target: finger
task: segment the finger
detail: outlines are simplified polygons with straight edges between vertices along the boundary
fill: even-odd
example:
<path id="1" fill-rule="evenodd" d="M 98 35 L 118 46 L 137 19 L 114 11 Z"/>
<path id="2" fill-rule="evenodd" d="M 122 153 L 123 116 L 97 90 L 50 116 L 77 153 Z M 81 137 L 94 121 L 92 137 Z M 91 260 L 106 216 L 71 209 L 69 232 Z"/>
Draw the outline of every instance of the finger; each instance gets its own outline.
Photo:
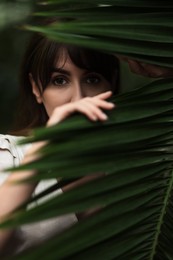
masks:
<path id="1" fill-rule="evenodd" d="M 98 106 L 99 107 L 103 109 L 110 110 L 114 108 L 115 106 L 115 104 L 111 102 L 106 101 L 101 99 L 89 99 L 88 102 L 93 103 L 93 104 Z"/>
<path id="2" fill-rule="evenodd" d="M 75 110 L 73 106 L 72 107 L 70 103 L 68 104 L 66 104 L 59 107 L 55 108 L 47 123 L 47 126 L 50 126 L 58 123 L 62 121 L 72 114 L 73 112 L 74 114 Z"/>
<path id="3" fill-rule="evenodd" d="M 47 126 L 51 126 L 61 122 L 67 118 L 68 117 L 75 112 L 79 112 L 83 114 L 87 117 L 92 121 L 97 121 L 98 119 L 98 117 L 95 112 L 94 108 L 86 104 L 84 104 L 84 101 L 81 105 L 79 102 L 76 102 L 72 103 L 66 104 L 60 107 L 56 108 L 53 112 L 53 113 L 48 121 Z"/>
<path id="4" fill-rule="evenodd" d="M 102 111 L 103 109 L 106 110 L 111 110 L 111 109 L 115 108 L 115 104 L 110 102 L 104 101 L 106 100 L 98 99 L 89 99 L 87 100 L 86 98 L 86 102 L 87 102 L 93 105 L 98 108 Z"/>
<path id="5" fill-rule="evenodd" d="M 47 123 L 47 127 L 58 123 L 62 121 L 75 112 L 79 112 L 83 114 L 91 120 L 94 121 L 100 120 L 102 121 L 107 120 L 107 116 L 99 107 L 98 109 L 99 105 L 102 109 L 112 109 L 114 106 L 114 104 L 103 100 L 101 99 L 106 99 L 112 95 L 112 91 L 110 91 L 97 95 L 97 97 L 83 99 L 77 102 L 71 103 L 66 104 L 60 107 L 57 107 L 53 112 L 53 113 Z"/>
<path id="6" fill-rule="evenodd" d="M 97 95 L 92 98 L 96 99 L 98 98 L 101 99 L 106 99 L 112 96 L 112 91 L 108 91 Z"/>
<path id="7" fill-rule="evenodd" d="M 86 112 L 88 116 L 88 113 L 90 117 L 91 115 L 95 121 L 98 120 L 99 120 L 103 121 L 108 119 L 107 115 L 103 112 L 101 108 L 100 108 L 94 103 L 90 102 L 87 100 L 83 100 L 83 102 L 81 102 L 80 109 L 86 108 L 84 109 L 86 109 L 85 114 Z"/>

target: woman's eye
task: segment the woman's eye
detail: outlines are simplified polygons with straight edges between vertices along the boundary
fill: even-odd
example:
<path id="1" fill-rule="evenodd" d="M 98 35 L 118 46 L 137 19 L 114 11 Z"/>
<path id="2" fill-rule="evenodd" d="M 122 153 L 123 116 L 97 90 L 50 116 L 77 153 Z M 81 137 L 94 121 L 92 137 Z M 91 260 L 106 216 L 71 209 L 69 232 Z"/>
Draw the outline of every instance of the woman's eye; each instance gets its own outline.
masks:
<path id="1" fill-rule="evenodd" d="M 52 83 L 57 86 L 61 86 L 67 84 L 68 82 L 65 78 L 61 77 L 57 77 L 53 79 L 52 78 Z"/>
<path id="2" fill-rule="evenodd" d="M 90 75 L 92 76 L 87 76 L 86 81 L 87 84 L 96 84 L 100 83 L 101 79 L 98 75 Z"/>

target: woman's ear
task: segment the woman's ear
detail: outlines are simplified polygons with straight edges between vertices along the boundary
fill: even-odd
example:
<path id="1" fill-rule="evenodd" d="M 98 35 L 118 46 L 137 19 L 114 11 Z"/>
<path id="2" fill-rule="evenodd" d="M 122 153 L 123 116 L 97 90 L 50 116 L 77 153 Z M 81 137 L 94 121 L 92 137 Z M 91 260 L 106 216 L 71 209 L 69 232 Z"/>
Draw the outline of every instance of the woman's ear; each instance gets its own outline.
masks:
<path id="1" fill-rule="evenodd" d="M 37 85 L 33 78 L 32 74 L 30 72 L 29 75 L 29 79 L 32 87 L 32 91 L 37 101 L 37 103 L 41 104 L 43 102 L 41 92 L 40 94 L 40 90 Z"/>

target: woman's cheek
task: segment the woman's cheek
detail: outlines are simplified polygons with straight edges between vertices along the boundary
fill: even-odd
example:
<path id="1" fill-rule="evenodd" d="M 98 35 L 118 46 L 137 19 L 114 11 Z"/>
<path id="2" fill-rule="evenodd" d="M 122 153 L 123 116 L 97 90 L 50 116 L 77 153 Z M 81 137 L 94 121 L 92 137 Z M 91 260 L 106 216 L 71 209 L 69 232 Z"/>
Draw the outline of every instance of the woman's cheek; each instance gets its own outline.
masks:
<path id="1" fill-rule="evenodd" d="M 70 102 L 71 100 L 71 95 L 70 91 L 66 91 L 62 89 L 63 90 L 59 89 L 48 88 L 44 91 L 43 96 L 43 103 L 47 113 L 49 117 L 50 117 L 56 107 L 58 107 Z"/>

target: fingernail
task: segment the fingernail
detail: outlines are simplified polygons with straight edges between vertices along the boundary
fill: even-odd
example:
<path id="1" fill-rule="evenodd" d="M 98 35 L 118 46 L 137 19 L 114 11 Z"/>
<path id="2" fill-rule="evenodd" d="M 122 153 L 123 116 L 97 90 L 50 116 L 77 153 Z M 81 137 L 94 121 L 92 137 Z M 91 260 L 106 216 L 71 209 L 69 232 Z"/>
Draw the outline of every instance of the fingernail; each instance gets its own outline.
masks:
<path id="1" fill-rule="evenodd" d="M 108 118 L 108 116 L 106 114 L 102 113 L 102 119 L 107 120 Z"/>
<path id="2" fill-rule="evenodd" d="M 91 118 L 95 121 L 97 121 L 97 117 L 94 116 Z"/>

